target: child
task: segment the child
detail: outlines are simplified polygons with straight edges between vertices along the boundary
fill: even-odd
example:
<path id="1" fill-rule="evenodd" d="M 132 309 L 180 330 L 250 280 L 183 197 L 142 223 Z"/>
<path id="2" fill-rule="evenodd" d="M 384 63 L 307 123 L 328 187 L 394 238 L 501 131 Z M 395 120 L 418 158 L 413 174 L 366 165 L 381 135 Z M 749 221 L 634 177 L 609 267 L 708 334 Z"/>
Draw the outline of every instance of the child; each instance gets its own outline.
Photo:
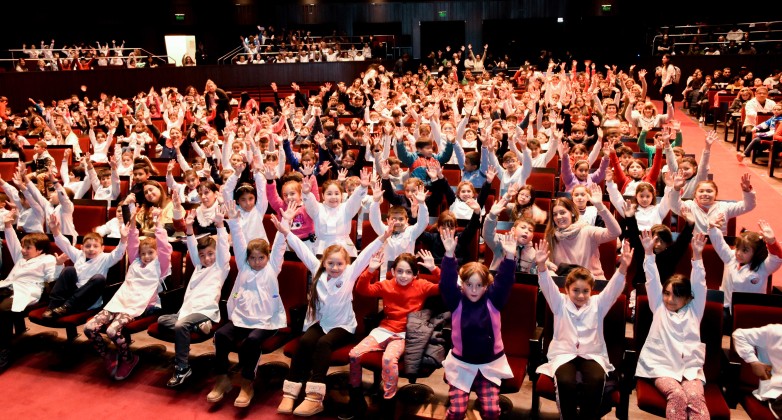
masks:
<path id="1" fill-rule="evenodd" d="M 663 219 L 667 216 L 670 210 L 670 194 L 665 194 L 659 204 L 656 203 L 657 196 L 655 187 L 650 183 L 642 180 L 635 188 L 633 195 L 635 208 L 634 214 L 639 230 L 649 230 L 653 225 L 662 224 Z M 606 190 L 608 191 L 610 200 L 619 215 L 624 218 L 625 214 L 623 210 L 625 201 L 624 196 L 619 191 L 617 184 L 613 182 L 613 177 L 609 175 L 606 182 Z"/>
<path id="2" fill-rule="evenodd" d="M 700 162 L 698 164 L 693 157 L 686 156 L 677 161 L 674 149 L 668 145 L 665 149 L 668 171 L 672 173 L 677 173 L 680 168 L 682 170 L 682 174 L 686 182 L 681 188 L 681 197 L 685 199 L 693 199 L 695 195 L 695 190 L 699 182 L 708 180 L 710 153 L 710 149 L 717 136 L 715 131 L 710 131 L 706 137 L 705 143 Z"/>
<path id="3" fill-rule="evenodd" d="M 31 164 L 31 168 L 33 172 L 43 172 L 48 171 L 49 166 L 54 162 L 53 157 L 48 153 L 47 148 L 47 143 L 42 140 L 35 143 L 33 150 L 34 150 L 34 154 L 32 158 Z"/>
<path id="4" fill-rule="evenodd" d="M 724 291 L 724 304 L 727 322 L 731 320 L 732 310 L 732 296 L 734 292 L 756 293 L 765 294 L 767 290 L 767 279 L 782 266 L 782 249 L 776 241 L 774 231 L 766 220 L 759 220 L 760 233 L 748 231 L 744 231 L 736 237 L 734 251 L 729 248 L 722 234 L 721 227 L 725 220 L 723 215 L 719 215 L 716 219 L 710 223 L 709 237 L 718 255 L 725 265 L 720 290 Z"/>
<path id="5" fill-rule="evenodd" d="M 544 239 L 537 245 L 535 258 L 541 291 L 553 313 L 554 319 L 554 331 L 547 355 L 548 362 L 537 368 L 536 372 L 554 378 L 557 395 L 557 404 L 563 419 L 588 419 L 599 418 L 606 377 L 614 368 L 610 362 L 603 332 L 604 319 L 624 289 L 627 270 L 632 258 L 632 250 L 627 240 L 623 244 L 619 267 L 602 292 L 595 296 L 591 296 L 595 281 L 591 273 L 583 267 L 572 269 L 565 281 L 565 293 L 560 292 L 545 265 L 549 255 L 548 245 Z"/>
<path id="6" fill-rule="evenodd" d="M 416 240 L 424 231 L 428 224 L 428 211 L 425 200 L 426 196 L 423 186 L 420 186 L 415 198 L 418 202 L 418 212 L 416 224 L 408 225 L 407 213 L 404 208 L 397 206 L 391 207 L 388 211 L 388 219 L 394 221 L 395 230 L 384 246 L 383 253 L 383 263 L 380 267 L 380 280 L 385 280 L 389 261 L 393 261 L 400 255 L 404 253 L 413 254 Z M 388 229 L 381 219 L 380 204 L 382 200 L 383 192 L 380 181 L 373 186 L 373 202 L 370 207 L 369 217 L 372 227 L 379 236 Z"/>
<path id="7" fill-rule="evenodd" d="M 160 306 L 160 299 L 158 294 L 162 289 L 163 279 L 171 274 L 171 258 L 172 248 L 168 241 L 160 208 L 155 208 L 152 212 L 156 224 L 155 238 L 145 238 L 139 241 L 139 232 L 134 223 L 130 223 L 130 231 L 128 235 L 127 256 L 130 263 L 123 283 L 113 297 L 100 312 L 85 324 L 84 333 L 104 360 L 106 368 L 110 376 L 117 380 L 122 380 L 129 376 L 139 360 L 138 356 L 131 353 L 129 343 L 122 330 L 125 325 L 138 317 L 156 311 Z M 117 353 L 109 352 L 106 343 L 100 333 L 104 331 L 117 348 Z M 136 220 L 133 214 L 130 220 Z"/>
<path id="8" fill-rule="evenodd" d="M 112 145 L 115 128 L 111 128 L 107 133 L 101 131 L 96 134 L 94 130 L 97 122 L 91 119 L 88 135 L 92 146 L 92 153 L 90 158 L 92 162 L 107 163 L 108 160 L 109 149 Z"/>
<path id="9" fill-rule="evenodd" d="M 227 202 L 226 205 L 237 267 L 239 271 L 227 304 L 228 321 L 215 334 L 215 371 L 218 376 L 214 387 L 207 397 L 207 401 L 214 403 L 220 401 L 231 388 L 231 382 L 228 376 L 229 361 L 228 356 L 231 351 L 238 351 L 241 368 L 241 391 L 234 403 L 236 407 L 248 407 L 254 395 L 253 382 L 255 378 L 257 366 L 261 356 L 261 346 L 264 341 L 275 334 L 278 330 L 287 326 L 286 312 L 279 296 L 278 277 L 282 268 L 285 245 L 285 238 L 283 234 L 277 234 L 271 249 L 266 239 L 253 239 L 247 242 L 238 219 L 239 213 L 234 202 Z M 215 298 L 215 308 L 220 292 L 217 288 Z M 226 258 L 224 277 L 229 270 Z M 226 244 L 225 257 L 229 257 Z"/>
<path id="10" fill-rule="evenodd" d="M 758 328 L 736 329 L 733 333 L 733 343 L 737 354 L 752 367 L 752 372 L 760 379 L 758 389 L 754 390 L 753 394 L 758 400 L 766 402 L 775 418 L 782 418 L 782 386 L 780 382 L 782 378 L 782 359 L 780 359 L 780 349 L 782 349 L 782 324 L 770 324 Z"/>
<path id="11" fill-rule="evenodd" d="M 500 193 L 505 194 L 511 184 L 525 184 L 531 173 L 533 167 L 530 153 L 526 145 L 526 141 L 522 141 L 522 153 L 515 147 L 519 137 L 518 135 L 509 141 L 511 151 L 505 153 L 503 156 L 502 166 L 500 166 L 497 155 L 486 147 L 482 147 L 482 166 L 488 168 L 489 164 L 499 169 L 497 175 L 500 181 Z M 488 159 L 488 163 L 483 162 L 484 159 Z M 523 161 L 520 168 L 519 161 Z"/>
<path id="12" fill-rule="evenodd" d="M 391 185 L 390 174 L 390 166 L 384 161 L 381 166 L 381 173 L 383 193 L 383 197 L 390 205 L 404 207 L 407 211 L 411 223 L 414 223 L 417 217 L 417 202 L 415 195 L 419 189 L 426 184 L 418 178 L 414 177 L 406 179 L 403 184 L 403 194 L 396 193 L 395 187 Z M 430 178 L 431 182 L 428 190 L 432 193 L 426 197 L 427 208 L 430 210 L 429 217 L 436 216 L 443 198 L 444 191 L 450 187 L 442 172 L 442 166 L 438 164 L 427 167 L 426 171 Z"/>
<path id="13" fill-rule="evenodd" d="M 177 183 L 173 176 L 173 170 L 176 164 L 172 159 L 167 166 L 166 181 L 166 185 L 171 191 L 171 196 L 178 195 L 181 203 L 187 203 L 196 204 L 200 203 L 200 195 L 199 193 L 200 179 L 197 173 L 193 170 L 186 171 L 183 176 L 184 180 L 184 184 Z"/>
<path id="14" fill-rule="evenodd" d="M 0 186 L 7 196 L 13 201 L 14 205 L 18 212 L 18 219 L 16 223 L 18 230 L 25 233 L 39 232 L 43 232 L 44 210 L 32 197 L 27 190 L 27 174 L 26 167 L 23 162 L 20 162 L 18 169 L 13 175 L 13 181 L 19 187 L 19 191 L 12 185 L 6 182 L 0 178 Z M 22 195 L 18 194 L 21 189 Z"/>
<path id="15" fill-rule="evenodd" d="M 48 309 L 41 316 L 46 319 L 52 319 L 98 307 L 103 304 L 102 295 L 109 269 L 118 263 L 123 259 L 127 244 L 129 228 L 120 220 L 121 227 L 120 231 L 121 237 L 119 245 L 110 253 L 103 252 L 103 238 L 96 233 L 90 232 L 83 236 L 82 249 L 77 249 L 61 234 L 59 221 L 55 215 L 51 215 L 49 224 L 55 243 L 67 258 L 73 261 L 73 267 L 63 267 L 50 293 Z"/>
<path id="16" fill-rule="evenodd" d="M 593 184 L 598 184 L 603 181 L 609 164 L 609 159 L 606 148 L 598 170 L 591 173 L 589 172 L 591 165 L 588 161 L 582 159 L 574 162 L 572 166 L 570 160 L 569 149 L 566 142 L 560 143 L 560 155 L 562 156 L 561 165 L 561 177 L 564 184 L 566 193 L 572 191 L 576 186 L 581 185 L 589 186 Z"/>
<path id="17" fill-rule="evenodd" d="M 628 163 L 624 172 L 621 168 L 614 149 L 609 147 L 610 152 L 610 159 L 613 170 L 613 181 L 622 194 L 631 196 L 635 195 L 635 190 L 638 185 L 643 182 L 651 184 L 656 184 L 662 167 L 662 154 L 663 144 L 659 140 L 656 145 L 656 151 L 652 166 L 648 172 L 646 170 L 647 163 L 640 159 L 634 159 Z"/>
<path id="18" fill-rule="evenodd" d="M 289 374 L 283 385 L 283 398 L 278 408 L 278 413 L 310 416 L 323 411 L 323 400 L 326 390 L 325 380 L 332 352 L 350 341 L 354 335 L 357 324 L 352 306 L 352 292 L 355 282 L 361 273 L 366 268 L 375 252 L 379 251 L 395 229 L 395 223 L 393 219 L 389 221 L 387 230 L 373 242 L 365 247 L 351 265 L 349 253 L 342 245 L 336 244 L 328 246 L 323 252 L 323 258 L 319 261 L 314 254 L 299 238 L 290 231 L 290 220 L 286 218 L 278 225 L 278 237 L 286 237 L 291 247 L 313 275 L 308 298 L 308 307 L 303 328 L 305 332 L 291 361 Z M 302 383 L 307 380 L 305 390 L 306 398 L 294 411 L 293 406 L 301 391 Z"/>
<path id="19" fill-rule="evenodd" d="M 544 153 L 540 153 L 542 148 L 539 140 L 535 138 L 531 138 L 527 140 L 527 148 L 529 149 L 532 160 L 532 166 L 538 168 L 545 168 L 548 164 L 556 155 L 559 148 L 559 143 L 563 137 L 563 133 L 561 130 L 557 130 L 552 137 L 553 141 L 546 143 L 547 148 Z"/>
<path id="20" fill-rule="evenodd" d="M 756 207 L 756 196 L 750 181 L 750 173 L 742 175 L 740 186 L 742 190 L 744 200 L 736 202 L 717 201 L 718 189 L 715 182 L 707 180 L 699 182 L 696 186 L 694 200 L 682 201 L 679 191 L 681 191 L 685 183 L 683 172 L 679 170 L 674 177 L 674 187 L 670 194 L 672 212 L 679 214 L 682 207 L 688 207 L 695 218 L 695 232 L 704 234 L 708 232 L 710 220 L 714 220 L 719 214 L 724 214 L 726 221 L 738 216 L 749 212 Z M 722 227 L 723 234 L 727 234 L 727 222 Z"/>
<path id="21" fill-rule="evenodd" d="M 371 172 L 363 168 L 361 175 L 361 185 L 343 204 L 343 194 L 342 187 L 336 181 L 327 181 L 323 186 L 323 203 L 319 203 L 316 198 L 311 192 L 311 182 L 303 182 L 302 187 L 303 202 L 307 213 L 312 219 L 314 223 L 316 239 L 314 249 L 316 254 L 322 254 L 325 248 L 331 245 L 338 244 L 345 246 L 350 256 L 354 257 L 357 253 L 355 246 L 350 238 L 351 221 L 359 211 L 362 200 L 366 194 L 370 181 Z"/>
<path id="22" fill-rule="evenodd" d="M 545 224 L 547 219 L 547 213 L 535 204 L 535 190 L 530 184 L 521 186 L 515 194 L 508 194 L 513 198 L 515 202 L 507 204 L 510 221 L 515 221 L 521 218 L 525 218 L 530 220 L 537 224 Z"/>
<path id="23" fill-rule="evenodd" d="M 472 216 L 475 203 L 481 208 L 481 216 L 484 213 L 483 208 L 489 196 L 495 191 L 491 185 L 497 173 L 496 168 L 490 165 L 486 172 L 486 181 L 481 188 L 480 194 L 478 194 L 471 182 L 461 181 L 456 188 L 456 193 L 450 188 L 445 189 L 446 200 L 449 205 L 449 210 L 456 216 L 458 220 L 469 220 Z"/>
<path id="24" fill-rule="evenodd" d="M 190 212 L 186 219 L 186 243 L 194 270 L 186 289 L 182 305 L 176 314 L 163 315 L 158 318 L 158 324 L 161 331 L 173 333 L 175 342 L 175 372 L 166 385 L 170 387 L 176 387 L 182 384 L 192 373 L 188 360 L 190 345 L 191 331 L 200 331 L 206 333 L 211 329 L 211 323 L 220 323 L 220 313 L 218 303 L 222 286 L 228 274 L 230 257 L 227 233 L 223 223 L 224 212 L 221 208 L 214 217 L 217 228 L 217 241 L 211 235 L 195 240 L 193 226 L 196 213 Z"/>
<path id="25" fill-rule="evenodd" d="M 73 192 L 63 187 L 51 172 L 47 177 L 51 184 L 48 188 L 48 201 L 31 181 L 27 180 L 27 190 L 32 198 L 43 208 L 46 220 L 48 220 L 52 214 L 56 214 L 59 219 L 63 234 L 71 236 L 75 239 L 77 233 L 73 221 L 73 213 L 74 207 L 70 197 L 73 197 Z"/>
<path id="26" fill-rule="evenodd" d="M 24 236 L 20 242 L 13 227 L 13 223 L 17 215 L 18 210 L 14 209 L 7 213 L 4 219 L 4 232 L 8 249 L 14 263 L 13 267 L 5 280 L 0 281 L 0 369 L 7 367 L 10 361 L 10 349 L 14 326 L 17 321 L 24 319 L 26 309 L 29 305 L 37 303 L 41 297 L 45 283 L 50 282 L 54 279 L 56 260 L 54 256 L 47 253 L 49 249 L 49 238 L 43 233 L 31 233 Z"/>
<path id="27" fill-rule="evenodd" d="M 108 200 L 112 201 L 118 199 L 120 192 L 120 180 L 117 171 L 117 165 L 116 161 L 113 157 L 109 162 L 110 166 L 110 170 L 102 169 L 97 173 L 91 160 L 87 160 L 87 170 L 90 184 L 93 190 L 93 200 Z"/>
<path id="28" fill-rule="evenodd" d="M 350 404 L 354 415 L 361 415 L 366 408 L 361 386 L 362 370 L 360 362 L 363 354 L 374 351 L 383 351 L 383 368 L 381 372 L 385 400 L 393 398 L 396 394 L 398 382 L 398 361 L 405 349 L 405 330 L 408 314 L 422 310 L 426 298 L 440 294 L 438 285 L 418 278 L 418 265 L 422 265 L 430 271 L 435 278 L 440 278 L 440 270 L 435 266 L 433 258 L 430 253 L 423 251 L 418 254 L 423 257 L 423 262 L 416 263 L 416 257 L 411 253 L 403 253 L 395 258 L 391 267 L 394 279 L 385 281 L 381 273 L 380 281 L 374 282 L 377 277 L 377 270 L 385 265 L 387 258 L 381 250 L 372 257 L 368 267 L 357 280 L 355 292 L 366 296 L 383 298 L 385 316 L 378 327 L 374 328 L 365 338 L 350 351 Z"/>
<path id="29" fill-rule="evenodd" d="M 453 346 L 443 363 L 446 382 L 450 385 L 448 419 L 464 419 L 470 392 L 476 390 L 481 407 L 481 417 L 489 419 L 499 419 L 499 389 L 502 379 L 511 378 L 513 374 L 505 354 L 502 340 L 500 314 L 508 300 L 515 278 L 517 244 L 512 235 L 503 235 L 500 240 L 505 256 L 495 280 L 486 266 L 477 262 L 467 263 L 457 271 L 456 242 L 453 229 L 447 229 L 442 240 L 446 251 L 441 266 L 440 292 L 448 309 L 453 315 L 452 323 L 454 329 L 452 335 Z M 456 283 L 461 279 L 461 289 Z"/>
<path id="30" fill-rule="evenodd" d="M 282 199 L 277 190 L 275 178 L 277 174 L 270 174 L 274 176 L 270 180 L 267 175 L 266 194 L 269 204 L 277 215 L 280 220 L 284 211 L 293 204 L 297 204 L 297 210 L 291 222 L 291 230 L 301 240 L 306 242 L 310 248 L 314 249 L 315 241 L 315 229 L 313 220 L 302 205 L 302 182 L 309 183 L 311 192 L 315 195 L 316 200 L 320 200 L 320 194 L 315 177 L 311 176 L 305 177 L 301 182 L 296 180 L 290 180 L 285 182 L 282 187 Z"/>
<path id="31" fill-rule="evenodd" d="M 405 147 L 403 141 L 397 137 L 396 146 L 396 153 L 401 162 L 410 169 L 410 177 L 415 177 L 427 183 L 429 182 L 429 178 L 426 173 L 426 167 L 433 164 L 438 163 L 442 165 L 446 164 L 451 158 L 453 151 L 453 140 L 448 140 L 445 144 L 444 149 L 438 154 L 434 156 L 433 147 L 433 141 L 429 138 L 419 138 L 415 143 L 416 153 L 409 152 Z"/>
<path id="32" fill-rule="evenodd" d="M 255 239 L 258 238 L 268 240 L 264 227 L 263 222 L 264 215 L 268 208 L 268 202 L 266 194 L 262 194 L 258 197 L 258 192 L 264 190 L 264 175 L 262 171 L 266 170 L 266 176 L 273 180 L 275 171 L 268 166 L 260 168 L 253 164 L 255 187 L 245 183 L 236 188 L 238 179 L 234 173 L 223 186 L 223 198 L 225 202 L 235 201 L 238 206 L 237 210 L 239 213 L 239 222 L 246 237 Z"/>
<path id="33" fill-rule="evenodd" d="M 706 304 L 707 291 L 702 256 L 707 237 L 702 232 L 695 235 L 692 242 L 692 270 L 690 280 L 680 275 L 675 275 L 661 282 L 655 263 L 654 239 L 650 231 L 643 231 L 641 239 L 645 253 L 644 268 L 649 305 L 654 317 L 648 336 L 639 357 L 635 376 L 652 379 L 655 386 L 667 399 L 666 419 L 709 419 L 703 388 L 705 380 L 703 369 L 705 358 L 705 347 L 700 338 L 700 327 Z"/>
<path id="34" fill-rule="evenodd" d="M 535 228 L 534 223 L 530 219 L 524 218 L 517 218 L 509 233 L 515 240 L 518 247 L 516 265 L 516 272 L 527 273 L 534 273 L 534 250 L 532 246 L 533 233 Z M 489 213 L 485 218 L 482 233 L 486 245 L 490 248 L 493 253 L 493 259 L 490 266 L 491 271 L 496 272 L 503 258 L 502 244 L 497 236 L 496 227 L 499 214 L 506 208 L 507 202 L 504 197 L 493 205 Z"/>
<path id="35" fill-rule="evenodd" d="M 194 210 L 195 214 L 194 229 L 197 235 L 205 233 L 212 235 L 217 234 L 217 229 L 214 222 L 220 203 L 219 187 L 213 182 L 209 181 L 205 181 L 199 185 L 198 190 L 200 202 Z M 181 222 L 184 217 L 184 209 L 179 199 L 180 195 L 174 194 L 172 198 L 174 213 L 173 220 L 178 231 L 183 230 Z"/>

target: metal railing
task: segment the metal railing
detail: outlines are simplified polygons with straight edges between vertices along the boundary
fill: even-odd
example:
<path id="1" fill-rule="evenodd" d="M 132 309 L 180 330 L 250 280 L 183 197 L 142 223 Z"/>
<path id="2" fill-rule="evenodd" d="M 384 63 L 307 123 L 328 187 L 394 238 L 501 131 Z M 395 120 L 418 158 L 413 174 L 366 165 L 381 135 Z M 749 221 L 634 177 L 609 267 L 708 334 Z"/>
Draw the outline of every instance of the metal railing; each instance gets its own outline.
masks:
<path id="1" fill-rule="evenodd" d="M 782 33 L 782 30 L 777 29 L 767 30 L 743 30 L 753 28 L 757 25 L 765 25 L 782 23 L 782 21 L 768 21 L 764 22 L 751 22 L 724 24 L 685 25 L 677 26 L 661 26 L 660 29 L 665 30 L 675 29 L 679 30 L 711 28 L 716 27 L 720 28 L 738 26 L 744 33 L 755 34 Z M 728 35 L 728 32 L 714 32 L 712 33 L 683 33 L 665 34 L 670 38 L 695 37 Z M 651 45 L 652 55 L 656 54 L 656 50 L 659 41 L 664 35 L 660 34 L 656 34 L 652 39 Z M 750 40 L 750 42 L 772 41 L 777 42 L 782 41 L 782 35 L 769 40 Z M 693 43 L 686 43 L 676 42 L 677 45 L 688 45 Z M 720 41 L 710 43 L 720 44 Z"/>
<path id="2" fill-rule="evenodd" d="M 248 53 L 243 45 L 239 45 L 219 58 L 216 63 L 221 64 L 233 63 L 234 59 L 241 55 L 245 55 L 251 59 L 258 54 L 265 55 L 277 55 L 281 51 L 262 52 Z M 291 47 L 290 52 L 298 53 L 298 50 L 293 50 L 300 42 L 306 45 L 319 44 L 323 39 L 330 38 L 334 36 L 309 36 L 297 40 L 292 43 L 285 40 L 285 45 Z M 335 37 L 338 39 L 349 39 L 345 42 L 341 42 L 327 41 L 327 45 L 355 45 L 362 42 L 367 43 L 369 35 L 359 36 Z M 396 44 L 396 37 L 393 35 L 371 35 L 375 38 L 390 38 L 391 42 L 383 42 L 385 50 L 384 57 L 388 58 L 390 51 L 392 56 L 398 51 Z M 270 46 L 274 49 L 280 48 L 280 44 L 262 44 L 261 47 Z M 351 42 L 350 39 L 355 39 L 355 42 Z M 349 51 L 345 49 L 341 51 Z M 304 42 L 305 39 L 309 41 Z"/>
<path id="3" fill-rule="evenodd" d="M 61 59 L 75 59 L 80 57 L 73 57 L 68 54 L 72 51 L 91 51 L 102 52 L 107 48 L 91 48 L 83 48 L 71 49 L 65 48 L 61 49 L 55 48 L 45 48 L 11 49 L 7 50 L 11 53 L 12 60 L 17 60 L 20 58 L 31 61 L 36 60 L 44 60 L 53 61 L 58 59 L 43 57 L 40 56 L 46 52 L 57 53 L 62 53 Z M 172 57 L 165 55 L 155 54 L 143 48 L 117 47 L 108 47 L 108 51 L 140 51 L 146 55 L 135 55 L 136 58 L 144 58 L 151 57 L 161 61 L 167 64 L 169 58 L 175 61 Z M 108 56 L 103 57 L 108 60 L 117 59 L 122 59 L 125 63 L 130 56 L 124 54 L 122 57 Z M 27 52 L 32 50 L 39 51 L 39 58 L 31 58 Z M 15 57 L 16 54 L 24 55 L 23 57 Z M 91 58 L 100 59 L 99 55 Z"/>

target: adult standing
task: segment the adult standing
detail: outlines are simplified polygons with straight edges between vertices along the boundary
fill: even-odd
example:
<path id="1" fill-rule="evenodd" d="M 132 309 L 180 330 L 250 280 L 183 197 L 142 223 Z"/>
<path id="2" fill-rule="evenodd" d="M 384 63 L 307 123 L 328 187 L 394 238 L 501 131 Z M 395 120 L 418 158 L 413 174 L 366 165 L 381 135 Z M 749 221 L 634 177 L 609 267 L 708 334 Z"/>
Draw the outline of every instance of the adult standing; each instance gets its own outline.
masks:
<path id="1" fill-rule="evenodd" d="M 667 53 L 662 56 L 662 65 L 657 68 L 657 76 L 661 79 L 660 91 L 661 95 L 664 99 L 668 95 L 674 96 L 674 81 L 675 71 L 674 66 L 670 61 L 670 57 Z M 664 100 L 663 107 L 663 114 L 667 113 L 668 102 Z M 670 106 L 673 106 L 673 101 L 671 101 Z"/>
<path id="2" fill-rule="evenodd" d="M 211 113 L 212 110 L 215 110 L 215 126 L 218 132 L 222 133 L 226 125 L 226 116 L 225 114 L 230 112 L 229 99 L 225 91 L 217 87 L 215 83 L 210 79 L 206 81 L 205 93 L 204 95 L 206 100 L 207 114 Z"/>

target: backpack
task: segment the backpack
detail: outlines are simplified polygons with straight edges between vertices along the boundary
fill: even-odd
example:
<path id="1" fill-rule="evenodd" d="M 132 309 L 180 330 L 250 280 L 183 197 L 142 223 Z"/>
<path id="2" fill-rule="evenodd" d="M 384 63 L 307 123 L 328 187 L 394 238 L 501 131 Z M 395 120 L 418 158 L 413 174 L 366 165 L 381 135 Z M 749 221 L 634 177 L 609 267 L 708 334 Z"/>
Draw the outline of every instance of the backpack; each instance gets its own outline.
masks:
<path id="1" fill-rule="evenodd" d="M 674 65 L 673 67 L 674 71 L 673 78 L 673 83 L 677 84 L 680 82 L 681 76 L 681 69 L 677 66 Z"/>

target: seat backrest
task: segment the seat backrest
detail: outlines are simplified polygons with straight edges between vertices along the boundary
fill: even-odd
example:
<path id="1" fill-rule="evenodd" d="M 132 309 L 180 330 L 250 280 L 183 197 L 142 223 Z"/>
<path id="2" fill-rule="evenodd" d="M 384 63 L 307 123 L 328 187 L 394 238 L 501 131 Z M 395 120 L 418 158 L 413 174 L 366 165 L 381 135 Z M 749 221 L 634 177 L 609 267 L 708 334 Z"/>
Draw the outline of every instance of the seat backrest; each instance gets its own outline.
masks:
<path id="1" fill-rule="evenodd" d="M 12 178 L 14 173 L 16 172 L 19 161 L 16 159 L 0 159 L 0 176 L 3 180 L 10 181 Z"/>
<path id="2" fill-rule="evenodd" d="M 733 330 L 741 328 L 756 328 L 775 323 L 782 323 L 782 296 L 778 295 L 769 295 L 749 293 L 734 292 L 732 296 L 733 314 Z M 759 380 L 757 376 L 753 374 L 750 365 L 742 361 L 739 375 L 740 387 L 743 391 L 748 392 L 757 389 Z M 731 338 L 731 359 L 736 361 L 740 359 L 736 353 L 732 337 Z"/>
<path id="3" fill-rule="evenodd" d="M 556 189 L 556 176 L 555 171 L 548 168 L 533 168 L 532 172 L 527 180 L 527 184 L 531 185 L 537 192 L 541 191 L 550 192 L 552 197 Z"/>
<path id="4" fill-rule="evenodd" d="M 302 326 L 292 326 L 293 321 L 290 310 L 294 308 L 307 306 L 307 277 L 308 271 L 306 267 L 302 262 L 294 261 L 284 261 L 281 271 L 278 277 L 280 297 L 284 305 L 289 327 L 294 327 L 299 328 Z"/>
<path id="5" fill-rule="evenodd" d="M 605 242 L 600 244 L 598 249 L 600 258 L 601 266 L 603 270 L 606 279 L 610 279 L 613 275 L 616 269 L 617 256 L 616 247 L 616 241 L 611 241 Z"/>
<path id="6" fill-rule="evenodd" d="M 509 298 L 501 313 L 502 330 L 502 337 L 505 353 L 510 356 L 521 357 L 529 357 L 530 351 L 529 339 L 534 335 L 536 327 L 536 310 L 538 291 L 538 287 L 524 284 L 514 284 L 511 290 Z"/>
<path id="7" fill-rule="evenodd" d="M 353 295 L 353 307 L 355 316 L 357 321 L 356 336 L 361 338 L 370 332 L 366 330 L 365 323 L 365 318 L 369 316 L 376 315 L 379 311 L 379 298 L 364 296 L 355 292 Z"/>
<path id="8" fill-rule="evenodd" d="M 90 232 L 95 228 L 108 222 L 107 215 L 107 202 L 103 200 L 73 200 L 74 207 L 73 218 L 74 226 L 78 234 L 82 236 Z"/>
<path id="9" fill-rule="evenodd" d="M 771 118 L 773 115 L 773 113 L 762 112 L 758 112 L 757 115 L 756 125 L 764 122 Z"/>
<path id="10" fill-rule="evenodd" d="M 171 256 L 171 276 L 167 279 L 166 284 L 170 289 L 181 287 L 187 284 L 184 282 L 183 263 L 184 253 L 177 250 L 173 250 Z"/>
<path id="11" fill-rule="evenodd" d="M 160 176 L 166 176 L 167 172 L 168 165 L 170 160 L 161 158 L 151 158 L 150 161 L 152 165 L 157 171 Z M 172 176 L 177 177 L 181 176 L 181 170 L 179 165 L 174 165 L 174 169 L 172 171 Z"/>

